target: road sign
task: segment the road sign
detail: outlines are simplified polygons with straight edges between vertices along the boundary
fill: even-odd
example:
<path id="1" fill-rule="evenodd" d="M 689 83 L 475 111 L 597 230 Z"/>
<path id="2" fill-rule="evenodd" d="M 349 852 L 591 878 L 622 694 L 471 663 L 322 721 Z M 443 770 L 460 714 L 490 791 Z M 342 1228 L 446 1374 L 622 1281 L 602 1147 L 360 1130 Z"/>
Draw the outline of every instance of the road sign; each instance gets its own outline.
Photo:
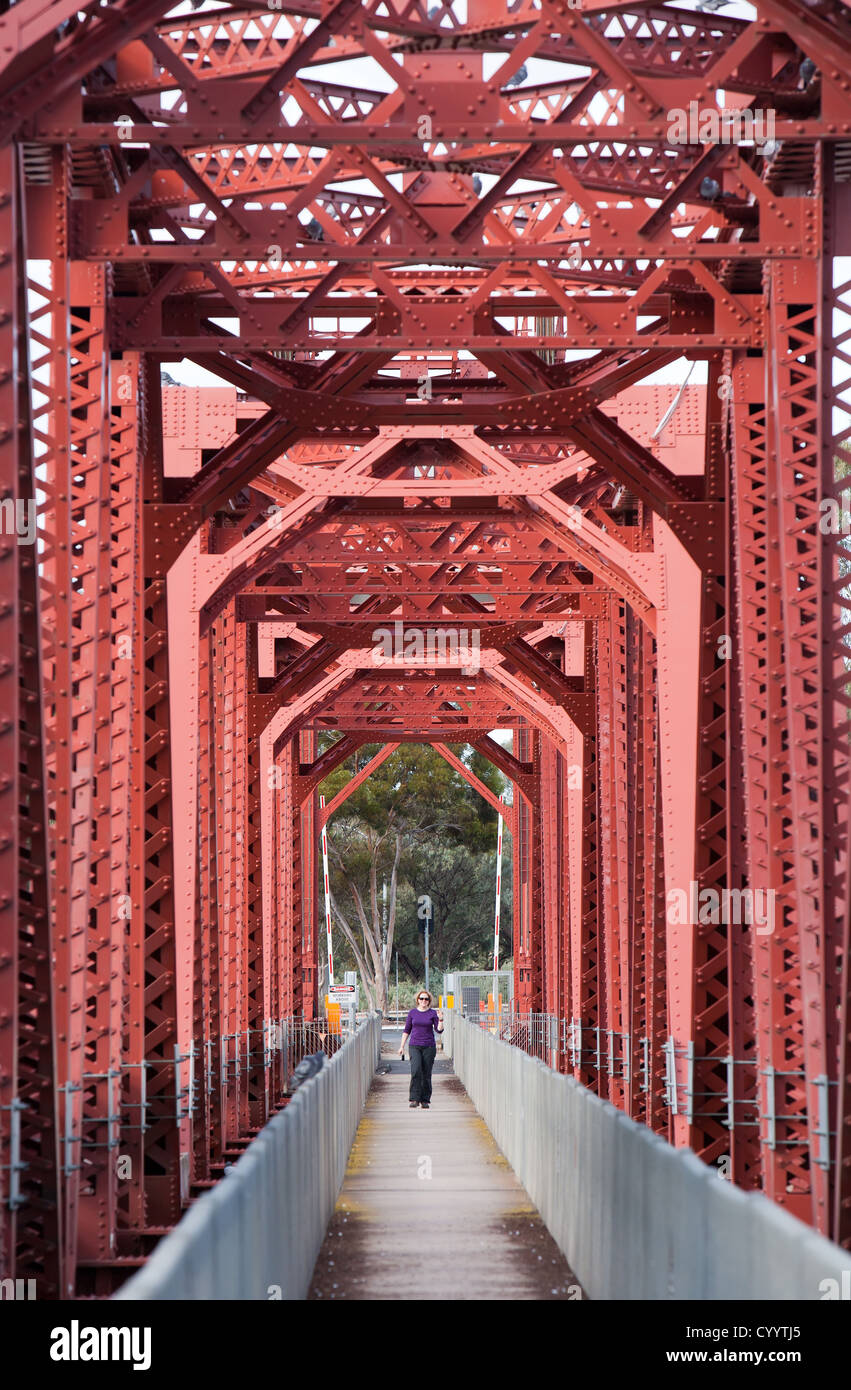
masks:
<path id="1" fill-rule="evenodd" d="M 337 1000 L 354 999 L 356 994 L 356 986 L 352 984 L 329 985 L 328 993 L 331 997 Z"/>

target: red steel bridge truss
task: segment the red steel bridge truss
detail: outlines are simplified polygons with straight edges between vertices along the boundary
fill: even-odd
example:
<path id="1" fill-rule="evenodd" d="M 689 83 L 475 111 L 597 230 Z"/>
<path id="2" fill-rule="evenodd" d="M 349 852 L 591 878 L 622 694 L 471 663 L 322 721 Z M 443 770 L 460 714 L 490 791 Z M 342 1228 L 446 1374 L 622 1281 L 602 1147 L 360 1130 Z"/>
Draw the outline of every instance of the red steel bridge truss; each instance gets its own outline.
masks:
<path id="1" fill-rule="evenodd" d="M 511 778 L 517 1005 L 571 1021 L 573 1073 L 623 1110 L 847 1245 L 851 1239 L 851 1078 L 848 952 L 848 445 L 851 392 L 851 14 L 839 0 L 760 0 L 755 18 L 668 4 L 551 0 L 285 0 L 273 7 L 135 0 L 19 0 L 0 17 L 0 450 L 0 738 L 0 1087 L 3 1274 L 35 1278 L 43 1298 L 110 1292 L 281 1103 L 285 1080 L 274 1020 L 317 1015 L 317 847 L 320 781 L 364 745 L 471 744 Z M 475 632 L 479 659 L 376 656 L 376 628 Z M 671 112 L 737 109 L 772 123 L 770 139 L 675 130 Z M 773 908 L 759 923 L 707 908 L 750 891 Z M 214 374 L 214 388 L 169 385 L 178 361 Z"/>

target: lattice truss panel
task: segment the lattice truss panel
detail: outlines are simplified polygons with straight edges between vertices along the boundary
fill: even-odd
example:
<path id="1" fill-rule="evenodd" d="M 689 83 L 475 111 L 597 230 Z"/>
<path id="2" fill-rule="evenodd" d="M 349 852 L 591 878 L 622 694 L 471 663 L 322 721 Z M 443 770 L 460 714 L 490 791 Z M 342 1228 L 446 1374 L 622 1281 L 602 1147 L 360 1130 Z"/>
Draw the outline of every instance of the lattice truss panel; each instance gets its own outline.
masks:
<path id="1" fill-rule="evenodd" d="M 283 1020 L 318 1018 L 316 850 L 319 827 L 394 747 L 429 742 L 487 794 L 449 745 L 479 749 L 511 779 L 516 993 L 520 1009 L 563 1021 L 562 1065 L 628 1113 L 847 1244 L 851 1239 L 851 976 L 848 965 L 849 439 L 851 432 L 851 23 L 840 0 L 761 0 L 755 18 L 661 3 L 303 0 L 264 8 L 201 2 L 168 12 L 161 0 L 20 0 L 1 17 L 0 169 L 1 734 L 6 750 L 0 782 L 0 1273 L 37 1279 L 39 1297 L 109 1292 L 287 1097 Z M 362 749 L 357 776 L 321 813 L 320 782 Z"/>

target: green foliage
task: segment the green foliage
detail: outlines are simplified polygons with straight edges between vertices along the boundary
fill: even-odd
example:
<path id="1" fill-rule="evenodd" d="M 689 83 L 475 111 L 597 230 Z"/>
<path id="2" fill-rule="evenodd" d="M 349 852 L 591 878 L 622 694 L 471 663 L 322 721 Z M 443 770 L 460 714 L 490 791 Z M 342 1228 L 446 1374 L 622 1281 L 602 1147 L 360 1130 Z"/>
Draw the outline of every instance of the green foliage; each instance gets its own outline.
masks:
<path id="1" fill-rule="evenodd" d="M 356 819 L 377 834 L 384 834 L 389 827 L 399 827 L 410 841 L 438 830 L 456 843 L 477 850 L 495 847 L 497 814 L 442 757 L 429 746 L 402 744 L 353 794 L 333 819 Z M 380 750 L 381 745 L 369 745 L 358 751 L 353 768 L 352 760 L 334 770 L 322 784 L 320 789 L 328 801 L 349 782 L 352 775 Z M 471 770 L 498 796 L 507 784 L 504 777 L 487 759 L 475 753 L 467 760 Z M 465 745 L 451 745 L 451 751 L 460 759 Z"/>
<path id="2" fill-rule="evenodd" d="M 382 879 L 387 881 L 386 937 L 399 952 L 400 982 L 415 988 L 423 979 L 423 935 L 418 931 L 417 898 L 429 892 L 435 913 L 429 948 L 434 982 L 444 970 L 489 966 L 492 952 L 497 811 L 431 746 L 403 744 L 344 802 L 328 824 L 332 894 L 353 935 L 360 940 L 360 955 L 375 976 L 374 961 L 382 934 Z M 499 770 L 482 755 L 462 745 L 451 745 L 451 751 L 498 797 L 509 785 Z M 355 756 L 329 774 L 319 789 L 329 802 L 381 748 L 381 744 L 362 747 Z M 505 834 L 501 932 L 506 956 L 511 950 L 511 838 Z M 335 953 L 339 969 L 360 967 L 336 916 Z M 376 991 L 390 1004 L 396 986 L 391 954 L 387 976 Z M 396 863 L 396 902 L 392 901 L 391 878 Z"/>
<path id="3" fill-rule="evenodd" d="M 437 835 L 416 849 L 406 860 L 406 877 L 400 889 L 396 928 L 398 948 L 407 958 L 422 962 L 423 936 L 418 930 L 417 899 L 420 892 L 428 892 L 432 899 L 434 922 L 430 938 L 430 963 L 433 972 L 489 967 L 491 962 L 493 946 L 495 879 L 495 841 L 493 851 L 474 853 L 465 846 L 451 846 Z M 506 834 L 503 846 L 503 877 L 501 899 L 501 950 L 503 955 L 511 950 L 511 838 Z"/>
<path id="4" fill-rule="evenodd" d="M 843 445 L 835 456 L 835 461 L 834 476 L 837 481 L 851 474 L 851 449 Z"/>

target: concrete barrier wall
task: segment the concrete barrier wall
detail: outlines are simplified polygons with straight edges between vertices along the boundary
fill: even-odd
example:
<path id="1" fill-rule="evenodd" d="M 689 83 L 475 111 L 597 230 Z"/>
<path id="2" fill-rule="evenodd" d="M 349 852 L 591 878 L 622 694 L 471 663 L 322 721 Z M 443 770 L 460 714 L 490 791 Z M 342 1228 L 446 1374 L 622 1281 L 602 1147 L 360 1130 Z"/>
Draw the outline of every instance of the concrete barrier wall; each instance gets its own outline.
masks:
<path id="1" fill-rule="evenodd" d="M 576 1082 L 447 1010 L 446 1046 L 460 1080 L 589 1296 L 596 1300 L 679 1300 L 750 1299 L 815 1300 L 840 1297 L 851 1285 L 851 1255 L 817 1234 L 762 1195 L 743 1191 L 720 1177 L 690 1151 L 676 1149 Z"/>
<path id="2" fill-rule="evenodd" d="M 373 1014 L 312 1079 L 300 1087 L 284 1110 L 269 1122 L 223 1179 L 193 1204 L 174 1230 L 159 1243 L 146 1265 L 115 1293 L 118 1300 L 209 1300 L 304 1299 L 346 1169 L 348 1158 L 380 1052 L 381 1020 Z"/>

